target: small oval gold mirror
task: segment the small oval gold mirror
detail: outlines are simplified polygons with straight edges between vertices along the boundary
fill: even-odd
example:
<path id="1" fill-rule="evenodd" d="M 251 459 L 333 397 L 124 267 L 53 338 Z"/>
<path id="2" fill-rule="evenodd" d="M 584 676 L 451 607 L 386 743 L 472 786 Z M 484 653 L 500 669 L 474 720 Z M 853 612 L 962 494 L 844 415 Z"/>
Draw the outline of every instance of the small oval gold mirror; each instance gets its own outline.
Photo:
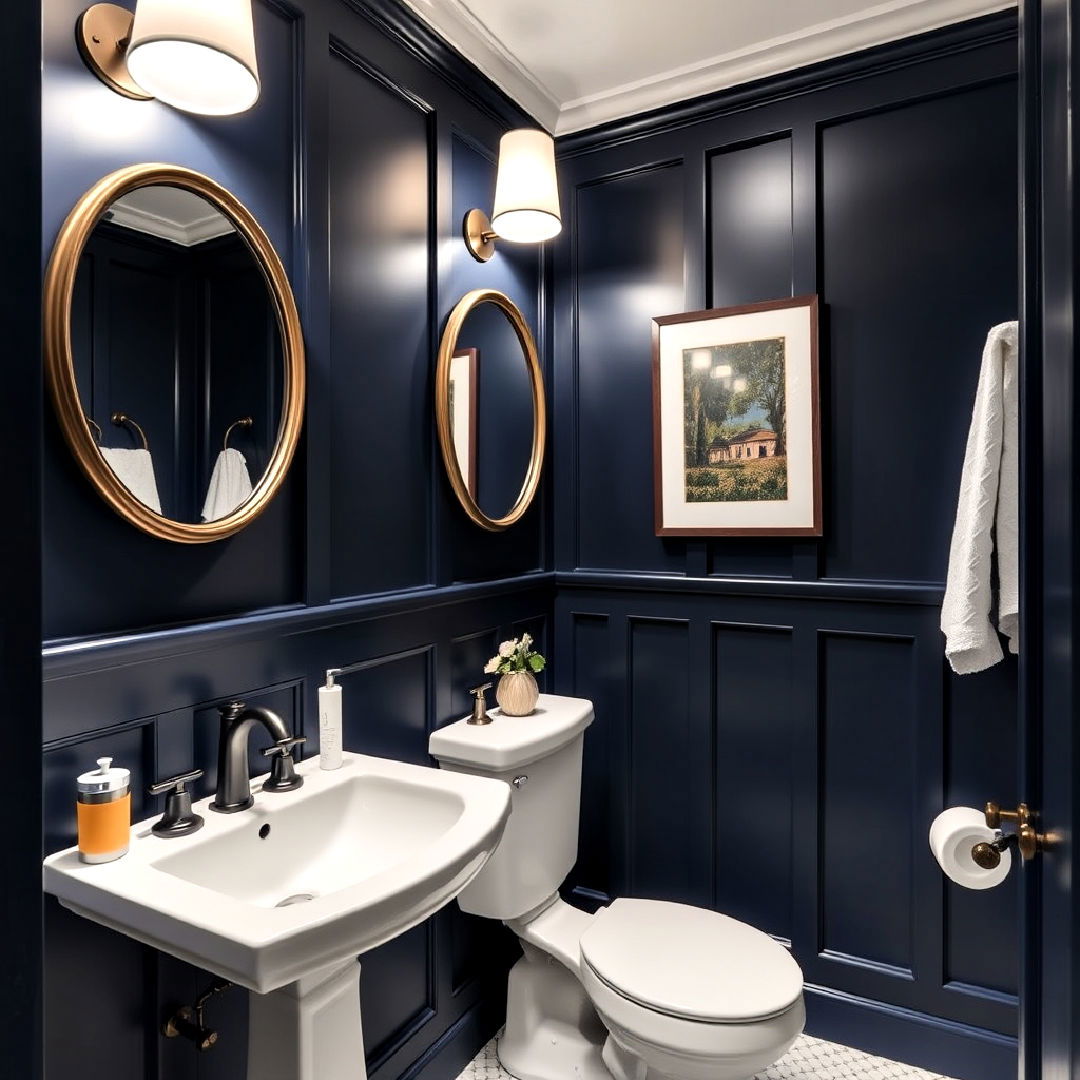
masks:
<path id="1" fill-rule="evenodd" d="M 149 534 L 175 542 L 204 543 L 233 535 L 257 517 L 277 492 L 294 457 L 303 420 L 306 363 L 300 321 L 286 273 L 266 233 L 237 197 L 207 176 L 175 165 L 142 163 L 105 176 L 81 198 L 64 223 L 53 250 L 45 278 L 45 360 L 48 385 L 66 442 L 95 490 L 120 516 Z"/>
<path id="2" fill-rule="evenodd" d="M 436 376 L 436 417 L 442 458 L 455 494 L 471 520 L 491 532 L 504 530 L 519 520 L 534 500 L 542 472 L 546 435 L 546 410 L 543 380 L 535 341 L 522 312 L 508 296 L 496 290 L 481 289 L 466 293 L 450 314 L 440 344 Z"/>

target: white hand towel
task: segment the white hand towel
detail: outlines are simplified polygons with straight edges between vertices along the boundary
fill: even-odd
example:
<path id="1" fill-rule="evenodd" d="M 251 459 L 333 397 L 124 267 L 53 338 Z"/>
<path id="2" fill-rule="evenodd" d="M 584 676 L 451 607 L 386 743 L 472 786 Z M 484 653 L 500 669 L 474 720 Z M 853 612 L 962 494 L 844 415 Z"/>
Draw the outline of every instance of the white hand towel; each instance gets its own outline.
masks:
<path id="1" fill-rule="evenodd" d="M 946 654 L 956 674 L 983 671 L 1003 659 L 1001 645 L 990 621 L 991 593 L 992 528 L 996 531 L 998 582 L 998 627 L 1009 640 L 1010 653 L 1018 652 L 1019 618 L 1018 499 L 1018 323 L 1011 322 L 992 327 L 986 341 L 964 462 L 957 515 L 952 537 L 946 590 L 941 615 L 941 629 L 946 638 Z"/>
<path id="2" fill-rule="evenodd" d="M 240 451 L 234 448 L 227 448 L 219 454 L 213 470 L 202 514 L 203 522 L 217 520 L 230 514 L 249 499 L 253 490 L 245 457 Z"/>
<path id="3" fill-rule="evenodd" d="M 161 507 L 156 482 L 152 457 L 147 449 L 101 447 L 101 452 L 106 461 L 119 479 L 137 499 L 157 514 L 161 515 Z"/>

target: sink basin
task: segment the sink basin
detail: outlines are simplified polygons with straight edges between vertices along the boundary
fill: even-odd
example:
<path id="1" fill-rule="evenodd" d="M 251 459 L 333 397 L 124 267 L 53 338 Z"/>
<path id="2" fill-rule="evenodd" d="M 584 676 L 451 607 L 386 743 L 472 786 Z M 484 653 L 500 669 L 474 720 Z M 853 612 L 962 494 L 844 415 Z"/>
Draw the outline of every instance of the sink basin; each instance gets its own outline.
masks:
<path id="1" fill-rule="evenodd" d="M 297 766 L 305 785 L 288 793 L 262 793 L 260 781 L 253 781 L 254 807 L 229 816 L 210 811 L 208 798 L 194 807 L 205 819 L 204 829 L 190 836 L 164 840 L 151 834 L 152 818 L 133 827 L 129 854 L 117 862 L 95 865 L 81 864 L 75 847 L 50 856 L 44 863 L 44 888 L 77 913 L 263 994 L 348 961 L 409 929 L 449 902 L 474 878 L 497 845 L 510 812 L 510 790 L 503 782 L 361 755 L 345 754 L 342 769 L 322 772 L 315 757 Z"/>

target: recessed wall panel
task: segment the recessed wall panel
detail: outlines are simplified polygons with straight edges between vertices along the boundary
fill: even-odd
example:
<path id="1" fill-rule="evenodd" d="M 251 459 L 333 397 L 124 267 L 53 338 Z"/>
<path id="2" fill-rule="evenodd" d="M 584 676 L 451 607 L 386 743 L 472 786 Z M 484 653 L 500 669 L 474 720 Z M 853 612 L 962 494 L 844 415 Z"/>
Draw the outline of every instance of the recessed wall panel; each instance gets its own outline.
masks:
<path id="1" fill-rule="evenodd" d="M 683 166 L 667 165 L 580 187 L 575 196 L 576 310 L 579 566 L 680 572 L 685 568 L 678 547 L 655 536 L 652 490 L 652 365 L 651 318 L 683 310 Z"/>
<path id="2" fill-rule="evenodd" d="M 420 765 L 430 764 L 427 746 L 431 708 L 432 648 L 421 648 L 375 660 L 361 669 L 342 676 L 340 680 L 343 697 L 343 747 L 349 751 L 385 757 Z"/>
<path id="3" fill-rule="evenodd" d="M 331 470 L 335 479 L 331 511 L 331 589 L 337 597 L 383 592 L 426 583 L 429 579 L 431 429 L 429 293 L 429 113 L 338 52 L 329 63 L 330 311 L 332 393 L 328 397 L 331 419 Z"/>
<path id="4" fill-rule="evenodd" d="M 630 679 L 629 787 L 628 823 L 630 830 L 629 856 L 631 895 L 693 903 L 709 903 L 712 893 L 711 827 L 712 806 L 710 757 L 711 739 L 709 717 L 692 709 L 690 690 L 689 624 L 685 622 L 634 618 L 628 622 Z"/>
<path id="5" fill-rule="evenodd" d="M 585 733 L 578 858 L 573 877 L 576 883 L 593 890 L 613 893 L 612 856 L 623 824 L 613 802 L 623 789 L 623 776 L 618 770 L 614 754 L 625 732 L 621 710 L 614 701 L 612 691 L 614 679 L 610 620 L 606 617 L 575 613 L 572 617 L 573 694 L 593 701 L 595 718 Z"/>
<path id="6" fill-rule="evenodd" d="M 792 883 L 792 769 L 793 725 L 798 714 L 793 701 L 791 630 L 787 628 L 716 625 L 712 633 L 714 714 L 716 749 L 716 885 L 718 909 L 781 937 L 791 939 Z"/>
<path id="7" fill-rule="evenodd" d="M 771 140 L 717 151 L 708 159 L 709 259 L 711 307 L 726 307 L 782 298 L 791 294 L 793 249 L 792 226 L 792 152 L 789 134 Z"/>
<path id="8" fill-rule="evenodd" d="M 1002 164 L 1001 147 L 1015 147 L 1016 87 L 1009 81 L 925 100 L 824 127 L 820 134 L 820 236 L 824 384 L 826 574 L 831 577 L 943 582 L 983 344 L 991 325 L 1018 317 L 1017 170 Z"/>
<path id="9" fill-rule="evenodd" d="M 912 969 L 913 823 L 915 804 L 917 727 L 913 639 L 859 634 L 823 633 L 819 639 L 819 920 L 821 949 L 903 971 Z"/>
<path id="10" fill-rule="evenodd" d="M 945 687 L 945 756 L 947 765 L 944 806 L 962 805 L 980 807 L 990 799 L 1006 807 L 1014 807 L 1018 800 L 1016 759 L 1011 751 L 1017 744 L 1015 691 L 1016 659 L 1010 656 L 1004 663 L 974 677 L 947 675 Z M 987 941 L 1011 941 L 1019 924 L 1021 875 L 1017 869 L 996 889 L 974 892 L 945 881 L 945 980 L 1011 994 L 1017 993 L 1019 970 L 1015 949 L 987 948 Z"/>

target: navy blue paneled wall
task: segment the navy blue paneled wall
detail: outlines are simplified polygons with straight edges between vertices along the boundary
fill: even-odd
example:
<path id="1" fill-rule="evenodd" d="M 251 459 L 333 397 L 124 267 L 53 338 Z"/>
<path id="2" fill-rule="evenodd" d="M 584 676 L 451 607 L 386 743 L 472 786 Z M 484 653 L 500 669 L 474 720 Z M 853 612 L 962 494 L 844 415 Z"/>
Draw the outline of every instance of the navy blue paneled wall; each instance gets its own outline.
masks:
<path id="1" fill-rule="evenodd" d="M 1017 891 L 1015 879 L 995 891 L 973 894 L 948 886 L 927 849 L 928 823 L 944 805 L 1015 797 L 1016 664 L 960 680 L 948 673 L 937 626 L 955 502 L 983 340 L 990 325 L 1017 316 L 1016 17 L 1005 14 L 559 141 L 567 235 L 555 263 L 556 559 L 555 686 L 596 700 L 597 720 L 587 736 L 581 858 L 573 880 L 587 893 L 648 895 L 714 906 L 789 940 L 810 984 L 810 1030 L 967 1078 L 1015 1076 Z M 807 293 L 820 295 L 825 528 L 824 539 L 660 539 L 652 531 L 651 317 Z"/>
<path id="2" fill-rule="evenodd" d="M 236 695 L 275 708 L 317 751 L 316 689 L 327 666 L 364 663 L 346 682 L 346 747 L 427 764 L 428 731 L 468 711 L 468 690 L 501 639 L 527 629 L 548 648 L 552 608 L 546 495 L 516 529 L 491 537 L 468 523 L 444 478 L 433 433 L 432 374 L 442 322 L 462 292 L 482 284 L 504 289 L 520 303 L 547 351 L 542 256 L 534 249 L 502 252 L 484 269 L 473 263 L 458 238 L 463 207 L 491 205 L 496 145 L 503 129 L 531 122 L 391 0 L 263 0 L 255 5 L 263 97 L 252 113 L 229 119 L 201 119 L 112 95 L 81 65 L 72 33 L 81 2 L 45 0 L 42 259 L 74 202 L 100 176 L 132 162 L 163 160 L 199 169 L 228 186 L 260 219 L 283 257 L 300 307 L 308 352 L 309 400 L 302 447 L 284 488 L 263 517 L 234 539 L 206 546 L 172 546 L 143 535 L 112 514 L 80 476 L 48 412 L 44 450 L 45 668 L 44 743 L 45 841 L 48 851 L 73 842 L 73 777 L 105 752 L 132 769 L 137 815 L 161 811 L 144 791 L 151 781 L 196 766 L 207 769 L 202 791 L 213 789 L 218 703 Z M 244 1074 L 246 999 L 240 991 L 214 1002 L 207 1016 L 222 1038 L 206 1056 L 157 1035 L 163 1016 L 206 986 L 207 976 L 46 903 L 46 1071 L 51 1080 L 91 1069 L 106 1044 L 109 1075 L 117 1080 L 211 1080 Z M 498 927 L 451 909 L 363 959 L 367 1063 L 373 1077 L 451 1078 L 498 1023 L 513 939 Z M 110 972 L 99 993 L 84 994 L 87 970 Z M 251 767 L 263 772 L 256 735 Z"/>

